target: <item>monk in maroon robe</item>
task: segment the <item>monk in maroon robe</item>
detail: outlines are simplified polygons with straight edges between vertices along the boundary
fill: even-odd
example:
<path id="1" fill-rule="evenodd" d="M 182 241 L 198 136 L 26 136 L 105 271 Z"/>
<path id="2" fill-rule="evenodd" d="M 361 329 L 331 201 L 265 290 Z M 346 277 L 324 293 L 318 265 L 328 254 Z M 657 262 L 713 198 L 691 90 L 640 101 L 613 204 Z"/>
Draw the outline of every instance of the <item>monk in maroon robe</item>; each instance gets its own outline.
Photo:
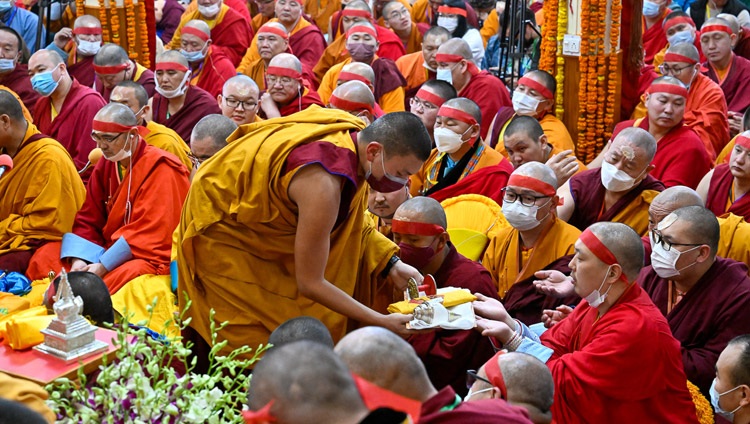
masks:
<path id="1" fill-rule="evenodd" d="M 94 58 L 95 84 L 96 92 L 97 90 L 108 103 L 111 92 L 117 84 L 123 81 L 134 81 L 143 86 L 150 97 L 154 95 L 155 89 L 154 73 L 150 70 L 130 59 L 127 52 L 117 44 L 110 43 L 103 46 Z"/>
<path id="2" fill-rule="evenodd" d="M 157 34 L 165 45 L 169 43 L 180 23 L 180 19 L 185 10 L 181 3 L 177 0 L 165 0 L 162 2 L 161 15 L 161 19 L 156 22 L 156 26 Z M 160 6 L 158 1 L 156 7 Z"/>
<path id="3" fill-rule="evenodd" d="M 750 60 L 750 28 L 740 27 L 737 41 L 735 45 L 734 50 L 735 54 L 746 59 Z"/>
<path id="4" fill-rule="evenodd" d="M 670 11 L 667 7 L 667 3 L 665 2 L 659 6 L 654 16 L 650 17 L 643 15 L 643 34 L 642 39 L 645 59 L 644 60 L 645 64 L 649 65 L 653 64 L 654 56 L 664 48 L 668 44 L 665 32 L 663 26 L 663 21 Z"/>
<path id="5" fill-rule="evenodd" d="M 102 44 L 102 26 L 97 17 L 85 14 L 75 19 L 73 30 L 64 27 L 55 34 L 54 41 L 45 48 L 55 50 L 66 62 L 69 74 L 83 85 L 87 87 L 93 87 L 94 79 L 93 59 Z"/>
<path id="6" fill-rule="evenodd" d="M 480 71 L 472 62 L 473 57 L 470 46 L 464 40 L 455 38 L 441 45 L 436 56 L 439 69 L 450 69 L 452 82 L 458 93 L 458 97 L 465 97 L 475 102 L 480 108 L 482 112 L 482 119 L 480 136 L 485 139 L 494 118 L 501 106 L 513 106 L 507 89 L 501 80 L 485 71 Z"/>
<path id="7" fill-rule="evenodd" d="M 706 208 L 710 210 L 717 216 L 724 216 L 729 213 L 750 219 L 750 198 L 747 194 L 747 188 L 750 181 L 750 161 L 747 156 L 750 151 L 750 132 L 745 132 L 735 137 L 735 146 L 727 163 L 719 165 L 705 176 L 698 189 L 705 201 Z"/>
<path id="8" fill-rule="evenodd" d="M 747 318 L 750 307 L 750 280 L 747 266 L 740 262 L 716 256 L 720 232 L 719 224 L 712 212 L 698 205 L 678 209 L 666 217 L 657 225 L 658 239 L 652 243 L 651 265 L 641 271 L 638 281 L 667 320 L 674 336 L 681 343 L 682 362 L 687 376 L 707 397 L 715 372 L 715 365 L 719 355 L 733 337 L 750 332 L 750 322 Z M 682 252 L 677 262 L 670 267 L 663 258 L 663 253 L 667 247 Z M 678 246 L 677 242 L 694 244 Z"/>
<path id="9" fill-rule="evenodd" d="M 14 67 L 10 70 L 0 70 L 0 84 L 8 88 L 17 94 L 27 109 L 32 109 L 40 96 L 32 88 L 28 74 L 28 69 L 27 65 L 19 63 L 20 57 L 20 48 L 23 44 L 21 36 L 15 31 L 7 26 L 0 28 L 0 43 L 6 50 L 5 58 L 10 58 L 13 62 Z"/>
<path id="10" fill-rule="evenodd" d="M 704 73 L 721 87 L 725 95 L 729 111 L 742 115 L 750 104 L 750 87 L 747 83 L 750 79 L 750 60 L 735 54 L 732 50 L 732 42 L 734 34 L 730 26 L 724 19 L 713 18 L 706 21 L 702 28 L 700 37 L 702 49 L 708 60 L 704 65 Z"/>
<path id="11" fill-rule="evenodd" d="M 303 84 L 302 65 L 298 58 L 291 54 L 281 53 L 272 58 L 266 71 L 266 79 L 267 91 L 260 97 L 260 115 L 265 119 L 286 116 L 299 112 L 314 104 L 320 106 L 324 105 L 317 93 Z"/>

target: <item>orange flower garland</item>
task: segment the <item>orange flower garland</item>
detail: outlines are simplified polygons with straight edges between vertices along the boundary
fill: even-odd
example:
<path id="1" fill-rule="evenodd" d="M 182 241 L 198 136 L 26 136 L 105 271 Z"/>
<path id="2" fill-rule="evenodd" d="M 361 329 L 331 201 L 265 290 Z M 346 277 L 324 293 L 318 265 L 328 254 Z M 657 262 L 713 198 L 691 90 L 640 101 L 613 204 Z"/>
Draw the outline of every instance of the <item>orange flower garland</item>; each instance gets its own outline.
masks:
<path id="1" fill-rule="evenodd" d="M 589 63 L 588 58 L 590 48 L 589 35 L 591 5 L 589 0 L 582 0 L 580 7 L 581 41 L 579 63 L 579 87 L 578 94 L 579 110 L 577 127 L 578 131 L 577 154 L 580 160 L 587 162 L 590 141 L 587 132 L 587 102 L 588 86 L 587 79 L 589 71 L 588 67 Z"/>
<path id="2" fill-rule="evenodd" d="M 568 22 L 567 7 L 567 0 L 559 0 L 557 12 L 558 12 L 557 21 L 557 32 L 555 44 L 556 48 L 556 68 L 555 72 L 556 86 L 555 113 L 556 117 L 562 121 L 564 112 L 563 101 L 564 103 L 564 71 L 565 59 L 562 54 L 562 44 L 564 36 L 567 31 Z"/>
<path id="3" fill-rule="evenodd" d="M 126 50 L 130 52 L 129 57 L 137 60 L 139 56 L 138 52 L 136 48 L 136 37 L 135 6 L 133 2 L 135 0 L 124 0 L 125 11 L 126 19 L 127 45 Z"/>
<path id="4" fill-rule="evenodd" d="M 558 48 L 557 38 L 558 30 L 558 4 L 551 0 L 543 2 L 544 23 L 542 27 L 541 56 L 538 66 L 539 69 L 551 73 L 554 71 L 555 61 Z"/>
<path id="5" fill-rule="evenodd" d="M 85 14 L 85 0 L 77 0 L 75 1 L 76 9 L 76 17 L 79 17 Z"/>
<path id="6" fill-rule="evenodd" d="M 606 111 L 604 119 L 605 132 L 604 137 L 605 142 L 610 139 L 614 126 L 614 115 L 616 91 L 618 82 L 617 75 L 618 56 L 617 51 L 620 32 L 622 5 L 621 0 L 613 0 L 611 6 L 610 19 L 611 23 L 610 34 L 610 49 L 608 69 L 609 73 L 607 78 L 608 82 Z"/>
<path id="7" fill-rule="evenodd" d="M 117 44 L 122 46 L 119 35 L 120 27 L 119 16 L 117 8 L 116 0 L 109 0 L 110 6 L 110 17 L 111 31 L 112 37 L 110 41 Z"/>
<path id="8" fill-rule="evenodd" d="M 139 27 L 141 45 L 139 63 L 140 63 L 147 68 L 150 68 L 149 34 L 147 21 L 145 1 L 148 0 L 138 0 L 138 18 L 137 22 L 140 28 Z"/>
<path id="9" fill-rule="evenodd" d="M 102 26 L 102 39 L 103 43 L 110 41 L 110 34 L 107 16 L 107 11 L 104 0 L 99 0 L 99 19 Z M 112 2 L 115 0 L 111 0 Z"/>

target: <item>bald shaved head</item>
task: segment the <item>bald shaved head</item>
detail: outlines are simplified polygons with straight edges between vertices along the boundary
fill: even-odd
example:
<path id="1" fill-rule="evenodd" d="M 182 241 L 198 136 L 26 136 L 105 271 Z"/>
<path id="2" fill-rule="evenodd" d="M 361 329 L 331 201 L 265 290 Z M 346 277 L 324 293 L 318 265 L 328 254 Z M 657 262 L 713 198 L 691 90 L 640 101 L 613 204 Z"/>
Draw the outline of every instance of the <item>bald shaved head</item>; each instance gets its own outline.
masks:
<path id="1" fill-rule="evenodd" d="M 617 136 L 613 142 L 612 147 L 620 140 L 627 141 L 631 143 L 633 147 L 638 148 L 643 152 L 645 160 L 649 163 L 652 161 L 656 152 L 657 144 L 653 136 L 648 132 L 638 127 L 630 127 L 621 131 Z"/>
<path id="2" fill-rule="evenodd" d="M 710 18 L 706 20 L 705 21 L 701 28 L 702 29 L 708 26 L 715 25 L 721 25 L 728 26 L 732 29 L 732 26 L 727 20 L 716 17 L 712 18 Z"/>
<path id="3" fill-rule="evenodd" d="M 477 104 L 473 101 L 467 98 L 463 97 L 458 97 L 446 101 L 444 105 L 461 110 L 469 114 L 476 120 L 477 124 L 481 125 L 481 110 Z M 439 111 L 437 116 L 441 116 Z"/>
<path id="4" fill-rule="evenodd" d="M 361 0 L 353 0 L 346 5 L 344 9 L 351 10 L 364 10 L 370 13 L 372 12 L 371 8 L 369 6 L 365 1 Z"/>
<path id="5" fill-rule="evenodd" d="M 375 80 L 375 74 L 371 66 L 365 63 L 359 62 L 352 62 L 342 67 L 342 72 L 350 72 L 361 76 L 369 80 L 371 85 L 373 85 Z"/>
<path id="6" fill-rule="evenodd" d="M 189 64 L 186 58 L 177 50 L 167 50 L 159 54 L 156 58 L 156 63 L 169 62 L 175 62 L 180 64 L 186 67 L 189 67 Z"/>
<path id="7" fill-rule="evenodd" d="M 740 25 L 738 20 L 736 16 L 726 13 L 722 13 L 718 15 L 717 14 L 717 18 L 721 19 L 727 22 L 735 35 L 739 34 L 740 29 Z"/>
<path id="8" fill-rule="evenodd" d="M 625 224 L 614 222 L 599 222 L 587 227 L 615 257 L 629 281 L 634 281 L 637 277 L 644 263 L 644 252 L 643 243 L 639 235 L 629 226 Z"/>
<path id="9" fill-rule="evenodd" d="M 544 131 L 537 119 L 531 116 L 516 116 L 506 128 L 504 137 L 509 137 L 518 134 L 523 134 L 531 140 L 537 142 L 544 133 Z"/>
<path id="10" fill-rule="evenodd" d="M 386 329 L 379 327 L 366 327 L 354 331 L 345 336 L 336 346 L 334 350 L 353 373 L 376 385 L 408 398 L 422 401 L 430 397 L 430 389 L 434 391 L 423 364 L 411 346 L 400 337 Z"/>
<path id="11" fill-rule="evenodd" d="M 118 103 L 108 103 L 95 115 L 95 120 L 107 122 L 113 122 L 128 126 L 133 126 L 137 125 L 137 120 L 135 115 L 131 109 L 125 105 Z"/>
<path id="12" fill-rule="evenodd" d="M 677 209 L 689 206 L 703 206 L 704 204 L 702 199 L 695 190 L 684 186 L 674 186 L 666 189 L 657 195 L 652 201 L 648 209 L 649 219 L 649 229 L 652 229 L 668 215 Z"/>
<path id="13" fill-rule="evenodd" d="M 542 70 L 534 70 L 524 74 L 524 77 L 528 77 L 540 83 L 554 94 L 556 91 L 556 86 L 557 84 L 554 76 L 547 72 Z"/>
<path id="14" fill-rule="evenodd" d="M 655 79 L 654 80 L 651 84 L 651 85 L 662 84 L 668 84 L 678 86 L 684 88 L 686 88 L 684 84 L 678 79 L 674 77 L 670 76 L 662 76 Z"/>
<path id="15" fill-rule="evenodd" d="M 102 26 L 100 21 L 95 17 L 91 15 L 82 15 L 75 20 L 73 27 L 74 29 L 83 27 L 88 28 L 101 28 Z"/>
<path id="16" fill-rule="evenodd" d="M 697 63 L 701 62 L 700 61 L 700 57 L 697 48 L 693 44 L 689 43 L 679 43 L 672 46 L 667 50 L 667 53 L 674 53 L 682 55 L 687 57 L 693 60 Z"/>
<path id="17" fill-rule="evenodd" d="M 278 22 L 268 22 L 262 26 L 265 26 L 275 28 L 281 30 L 288 35 L 288 32 L 285 26 L 282 24 Z"/>
<path id="18" fill-rule="evenodd" d="M 368 86 L 360 81 L 349 81 L 342 84 L 335 89 L 333 93 L 337 98 L 355 102 L 367 104 L 371 107 L 374 107 L 375 101 L 374 95 Z"/>
<path id="19" fill-rule="evenodd" d="M 528 176 L 540 180 L 552 186 L 556 189 L 558 188 L 558 182 L 554 172 L 550 167 L 542 163 L 531 161 L 533 162 L 528 162 L 521 165 L 513 171 L 513 175 Z"/>
<path id="20" fill-rule="evenodd" d="M 440 226 L 444 229 L 447 228 L 447 219 L 444 209 L 438 201 L 429 197 L 423 196 L 419 196 L 408 200 L 401 204 L 395 213 L 394 217 L 405 221 L 426 223 Z"/>
<path id="21" fill-rule="evenodd" d="M 541 414 L 551 416 L 550 410 L 553 402 L 554 392 L 554 382 L 549 368 L 538 359 L 528 354 L 517 352 L 509 352 L 498 356 L 497 360 L 507 388 L 508 402 L 515 405 L 522 406 L 530 405 Z"/>
<path id="22" fill-rule="evenodd" d="M 112 43 L 107 43 L 102 46 L 99 51 L 94 57 L 94 64 L 98 66 L 112 66 L 121 65 L 129 62 L 130 60 L 127 52 L 119 45 Z"/>
<path id="23" fill-rule="evenodd" d="M 211 33 L 210 27 L 209 26 L 205 21 L 198 19 L 188 21 L 185 25 L 185 27 L 188 27 L 196 29 L 202 32 L 210 37 Z"/>
<path id="24" fill-rule="evenodd" d="M 452 38 L 441 45 L 438 50 L 438 54 L 447 54 L 458 55 L 469 61 L 473 60 L 473 56 L 471 48 L 467 42 L 460 38 Z"/>
<path id="25" fill-rule="evenodd" d="M 677 209 L 673 213 L 679 220 L 688 224 L 683 227 L 683 234 L 689 242 L 707 244 L 710 248 L 712 256 L 715 256 L 717 251 L 720 237 L 720 227 L 715 214 L 708 209 L 702 206 L 689 206 Z"/>
<path id="26" fill-rule="evenodd" d="M 224 83 L 223 90 L 224 96 L 228 96 L 227 91 L 229 89 L 235 89 L 240 91 L 242 96 L 248 95 L 249 92 L 253 90 L 257 92 L 259 89 L 256 82 L 251 78 L 243 74 L 239 74 L 230 78 Z"/>
<path id="27" fill-rule="evenodd" d="M 269 63 L 269 67 L 280 67 L 294 70 L 301 73 L 302 71 L 302 66 L 300 60 L 295 56 L 291 54 L 287 53 L 280 53 L 271 59 Z"/>
<path id="28" fill-rule="evenodd" d="M 422 88 L 428 88 L 433 94 L 437 95 L 445 101 L 452 99 L 457 97 L 456 89 L 452 85 L 445 81 L 435 79 L 431 79 L 426 81 L 422 86 Z"/>
<path id="29" fill-rule="evenodd" d="M 60 55 L 60 54 L 53 50 L 41 49 L 32 55 L 30 59 L 30 63 L 35 59 L 46 63 L 51 66 L 56 66 L 60 64 L 64 63 L 64 61 Z M 32 67 L 31 65 L 28 67 Z"/>
<path id="30" fill-rule="evenodd" d="M 0 115 L 6 115 L 13 121 L 18 124 L 26 122 L 21 104 L 11 92 L 4 90 L 0 90 Z"/>

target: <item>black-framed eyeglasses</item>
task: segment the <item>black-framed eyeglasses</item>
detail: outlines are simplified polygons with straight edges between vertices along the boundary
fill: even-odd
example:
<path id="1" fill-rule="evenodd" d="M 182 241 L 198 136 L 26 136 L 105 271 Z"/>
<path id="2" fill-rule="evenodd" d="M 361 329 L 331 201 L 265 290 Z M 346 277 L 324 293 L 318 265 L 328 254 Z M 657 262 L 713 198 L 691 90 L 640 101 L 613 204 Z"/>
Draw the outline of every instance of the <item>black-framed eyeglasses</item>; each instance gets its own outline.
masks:
<path id="1" fill-rule="evenodd" d="M 489 381 L 489 380 L 478 375 L 477 371 L 475 370 L 467 370 L 466 384 L 469 389 L 472 387 L 477 380 L 487 383 L 489 385 L 494 387 L 493 383 Z"/>
<path id="2" fill-rule="evenodd" d="M 242 105 L 243 109 L 249 110 L 250 109 L 254 109 L 257 105 L 257 100 L 244 100 L 244 101 L 231 98 L 227 97 L 224 97 L 224 101 L 227 106 L 231 108 L 236 108 Z"/>
<path id="3" fill-rule="evenodd" d="M 693 247 L 702 245 L 706 243 L 674 243 L 669 241 L 664 238 L 660 231 L 655 229 L 651 231 L 651 238 L 652 244 L 660 244 L 665 251 L 670 251 L 673 246 L 691 246 Z"/>
<path id="4" fill-rule="evenodd" d="M 678 76 L 684 70 L 693 67 L 693 65 L 688 65 L 680 68 L 676 67 L 674 67 L 670 68 L 670 67 L 664 64 L 663 64 L 659 66 L 659 70 L 661 71 L 662 75 L 667 75 Z"/>
<path id="5" fill-rule="evenodd" d="M 112 144 L 112 143 L 126 133 L 125 132 L 117 134 L 116 136 L 108 137 L 101 136 L 95 132 L 91 132 L 91 139 L 98 143 Z"/>
<path id="6" fill-rule="evenodd" d="M 513 203 L 520 199 L 522 205 L 527 206 L 534 206 L 537 200 L 547 198 L 550 196 L 543 196 L 523 195 L 510 191 L 507 187 L 502 189 L 504 193 L 503 200 L 509 203 Z"/>

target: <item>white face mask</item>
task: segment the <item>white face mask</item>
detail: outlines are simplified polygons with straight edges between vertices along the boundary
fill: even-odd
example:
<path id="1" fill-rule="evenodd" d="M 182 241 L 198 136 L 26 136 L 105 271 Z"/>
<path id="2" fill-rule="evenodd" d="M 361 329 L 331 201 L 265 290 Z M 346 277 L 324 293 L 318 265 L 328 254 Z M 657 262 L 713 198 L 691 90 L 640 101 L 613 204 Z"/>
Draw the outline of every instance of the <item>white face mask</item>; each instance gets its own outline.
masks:
<path id="1" fill-rule="evenodd" d="M 650 238 L 652 246 L 651 261 L 652 267 L 659 277 L 664 278 L 670 278 L 679 275 L 681 271 L 695 264 L 695 262 L 678 270 L 676 265 L 681 255 L 701 247 L 702 246 L 696 246 L 683 252 L 678 251 L 674 246 L 668 251 L 662 246 L 662 243 L 656 243 L 652 234 L 650 234 Z"/>
<path id="2" fill-rule="evenodd" d="M 660 8 L 659 4 L 646 0 L 644 0 L 642 11 L 644 16 L 650 18 L 658 17 Z"/>
<path id="3" fill-rule="evenodd" d="M 610 290 L 611 290 L 612 286 L 611 284 L 607 291 L 602 295 L 600 291 L 606 281 L 607 276 L 612 265 L 610 265 L 605 273 L 605 276 L 599 288 L 593 291 L 588 295 L 584 298 L 592 308 L 598 308 L 606 299 Z"/>
<path id="4" fill-rule="evenodd" d="M 132 141 L 132 134 L 126 135 L 127 139 L 126 143 L 120 151 L 114 155 L 110 157 L 103 155 L 105 159 L 116 163 L 125 159 L 130 158 L 132 154 L 130 150 L 132 146 L 131 139 Z"/>
<path id="5" fill-rule="evenodd" d="M 444 69 L 438 68 L 436 72 L 436 79 L 439 80 L 447 82 L 447 83 L 452 84 L 452 72 L 451 68 Z"/>
<path id="6" fill-rule="evenodd" d="M 438 17 L 437 25 L 445 29 L 451 33 L 453 33 L 457 27 L 458 23 L 458 17 L 445 17 Z"/>
<path id="7" fill-rule="evenodd" d="M 430 67 L 428 63 L 425 60 L 423 63 L 423 67 L 429 71 L 433 72 L 437 72 L 437 70 Z"/>
<path id="8" fill-rule="evenodd" d="M 732 392 L 736 390 L 742 386 L 739 386 L 719 394 L 715 387 L 716 383 L 716 379 L 714 379 L 710 388 L 710 400 L 715 412 L 720 415 L 726 419 L 730 422 L 733 422 L 734 414 L 742 407 L 739 404 L 735 409 L 730 412 L 725 411 L 720 407 L 719 403 L 720 397 Z"/>
<path id="9" fill-rule="evenodd" d="M 541 102 L 537 99 L 516 90 L 513 92 L 512 101 L 513 107 L 515 111 L 518 115 L 523 115 L 532 116 L 536 115 L 538 107 Z"/>
<path id="10" fill-rule="evenodd" d="M 529 206 L 523 205 L 519 199 L 516 199 L 516 201 L 511 203 L 503 200 L 502 212 L 507 221 L 509 222 L 512 227 L 520 231 L 524 231 L 532 229 L 540 225 L 541 220 L 537 220 L 536 216 L 539 209 L 547 204 L 549 201 L 543 205 L 539 206 L 535 205 Z"/>
<path id="11" fill-rule="evenodd" d="M 617 169 L 614 165 L 605 160 L 602 164 L 601 169 L 601 180 L 606 189 L 612 192 L 622 192 L 631 189 L 635 184 L 636 178 L 632 177 L 625 172 Z"/>
<path id="12" fill-rule="evenodd" d="M 458 134 L 447 128 L 443 127 L 434 128 L 434 136 L 437 150 L 442 153 L 454 153 L 459 150 L 464 142 L 462 139 L 466 132 L 467 131 L 471 130 L 471 127 L 466 130 L 463 134 Z"/>
<path id="13" fill-rule="evenodd" d="M 84 56 L 93 56 L 97 54 L 101 47 L 101 42 L 94 42 L 78 39 L 77 52 Z"/>
<path id="14" fill-rule="evenodd" d="M 690 44 L 694 43 L 695 37 L 694 31 L 689 30 L 685 30 L 677 32 L 668 38 L 668 42 L 670 47 L 681 43 L 690 43 Z"/>
<path id="15" fill-rule="evenodd" d="M 171 99 L 183 95 L 187 90 L 189 86 L 188 82 L 191 76 L 191 71 L 187 71 L 181 83 L 176 89 L 167 91 L 162 89 L 159 84 L 158 79 L 155 85 L 155 89 L 159 94 L 168 99 Z"/>
<path id="16" fill-rule="evenodd" d="M 221 2 L 220 2 L 210 6 L 203 6 L 199 5 L 197 6 L 199 13 L 205 17 L 211 18 L 215 16 L 219 13 L 221 6 Z"/>
<path id="17" fill-rule="evenodd" d="M 0 58 L 0 73 L 4 73 L 13 71 L 15 68 L 15 60 L 11 59 Z"/>
<path id="18" fill-rule="evenodd" d="M 463 400 L 464 402 L 468 402 L 470 400 L 471 396 L 481 393 L 487 392 L 493 390 L 493 387 L 483 389 L 476 392 L 472 392 L 470 388 L 469 391 Z"/>

